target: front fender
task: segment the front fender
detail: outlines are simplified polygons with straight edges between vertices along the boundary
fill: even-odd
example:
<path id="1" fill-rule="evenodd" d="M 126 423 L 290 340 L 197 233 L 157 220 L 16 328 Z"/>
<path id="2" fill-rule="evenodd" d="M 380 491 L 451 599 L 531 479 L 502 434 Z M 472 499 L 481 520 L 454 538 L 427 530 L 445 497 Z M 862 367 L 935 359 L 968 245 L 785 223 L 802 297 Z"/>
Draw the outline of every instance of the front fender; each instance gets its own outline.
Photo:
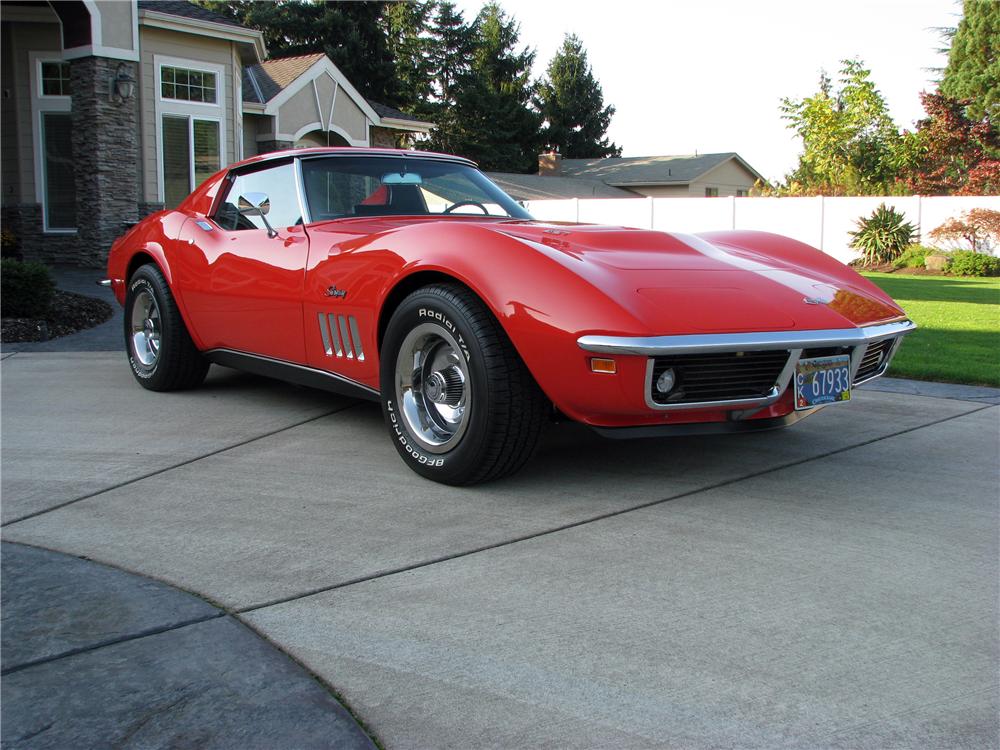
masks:
<path id="1" fill-rule="evenodd" d="M 603 270 L 552 247 L 504 234 L 502 224 L 496 228 L 462 224 L 412 226 L 389 232 L 371 242 L 397 259 L 398 270 L 387 279 L 378 293 L 379 316 L 392 314 L 385 304 L 395 290 L 415 274 L 430 272 L 451 276 L 472 290 L 491 309 L 540 387 L 560 410 L 572 417 L 586 422 L 585 405 L 604 398 L 611 404 L 623 399 L 622 378 L 591 372 L 589 356 L 578 347 L 576 338 L 586 333 L 634 331 L 639 336 L 646 330 L 639 318 L 618 300 L 630 300 L 633 295 L 615 292 L 615 284 L 622 282 L 611 275 L 604 279 Z M 638 371 L 644 365 L 638 358 L 623 357 L 619 367 Z"/>

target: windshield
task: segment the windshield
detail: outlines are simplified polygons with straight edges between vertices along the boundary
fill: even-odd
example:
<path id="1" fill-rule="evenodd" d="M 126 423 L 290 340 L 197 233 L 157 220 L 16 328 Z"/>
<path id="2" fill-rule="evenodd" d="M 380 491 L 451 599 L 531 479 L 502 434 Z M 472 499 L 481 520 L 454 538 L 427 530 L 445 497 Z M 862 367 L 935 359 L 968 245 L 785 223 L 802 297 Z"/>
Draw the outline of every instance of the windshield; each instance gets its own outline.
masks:
<path id="1" fill-rule="evenodd" d="M 530 215 L 478 170 L 465 164 L 441 160 L 409 157 L 337 156 L 301 159 L 304 189 L 312 222 L 349 217 L 415 215 L 454 215 L 530 219 Z"/>

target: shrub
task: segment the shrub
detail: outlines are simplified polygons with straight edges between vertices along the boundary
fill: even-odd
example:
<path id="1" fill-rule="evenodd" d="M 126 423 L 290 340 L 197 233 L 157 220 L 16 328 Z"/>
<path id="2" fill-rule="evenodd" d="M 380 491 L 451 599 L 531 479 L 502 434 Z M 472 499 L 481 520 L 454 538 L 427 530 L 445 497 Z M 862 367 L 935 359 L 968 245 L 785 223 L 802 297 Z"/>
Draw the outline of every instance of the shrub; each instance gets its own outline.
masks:
<path id="1" fill-rule="evenodd" d="M 963 213 L 958 218 L 952 217 L 928 233 L 928 237 L 937 242 L 947 242 L 957 244 L 965 240 L 974 252 L 985 252 L 995 245 L 1000 244 L 1000 211 L 979 208 L 975 208 Z"/>
<path id="2" fill-rule="evenodd" d="M 916 244 L 912 244 L 905 249 L 893 262 L 894 268 L 923 268 L 925 265 L 925 260 L 928 255 L 944 254 L 935 248 L 924 245 Z"/>
<path id="3" fill-rule="evenodd" d="M 9 258 L 0 261 L 0 316 L 18 318 L 44 318 L 48 312 L 55 288 L 48 268 L 44 264 L 33 262 L 24 262 Z"/>
<path id="4" fill-rule="evenodd" d="M 867 264 L 876 265 L 894 261 L 914 239 L 916 234 L 916 227 L 905 220 L 905 215 L 895 209 L 882 203 L 868 218 L 862 217 L 856 222 L 858 230 L 850 232 L 852 239 L 850 246 L 861 251 Z"/>
<path id="5" fill-rule="evenodd" d="M 948 269 L 952 274 L 960 276 L 1000 276 L 1000 258 L 982 253 L 964 250 L 951 253 L 951 259 Z"/>

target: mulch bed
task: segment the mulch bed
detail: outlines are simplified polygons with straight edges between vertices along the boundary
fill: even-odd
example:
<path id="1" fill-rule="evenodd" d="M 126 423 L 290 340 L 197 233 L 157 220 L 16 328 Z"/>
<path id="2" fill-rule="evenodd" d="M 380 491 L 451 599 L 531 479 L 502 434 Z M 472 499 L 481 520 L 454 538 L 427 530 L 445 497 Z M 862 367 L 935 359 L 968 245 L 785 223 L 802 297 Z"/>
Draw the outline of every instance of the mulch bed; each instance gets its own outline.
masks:
<path id="1" fill-rule="evenodd" d="M 111 305 L 100 299 L 61 290 L 55 290 L 49 313 L 45 319 L 7 318 L 0 319 L 0 343 L 43 341 L 63 336 L 96 326 L 108 320 L 113 312 Z"/>
<path id="2" fill-rule="evenodd" d="M 949 274 L 938 271 L 930 270 L 923 267 L 909 268 L 897 268 L 891 264 L 869 265 L 864 265 L 860 263 L 850 263 L 851 267 L 858 272 L 874 272 L 890 274 L 895 273 L 905 275 L 952 276 Z"/>

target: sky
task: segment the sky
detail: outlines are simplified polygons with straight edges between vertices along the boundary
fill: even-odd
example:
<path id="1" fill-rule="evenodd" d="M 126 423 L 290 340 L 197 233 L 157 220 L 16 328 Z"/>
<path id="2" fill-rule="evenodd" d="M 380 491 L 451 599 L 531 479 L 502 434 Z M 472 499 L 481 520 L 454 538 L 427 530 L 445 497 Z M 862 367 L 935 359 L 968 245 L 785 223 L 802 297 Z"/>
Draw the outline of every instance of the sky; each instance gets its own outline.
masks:
<path id="1" fill-rule="evenodd" d="M 944 67 L 947 58 L 936 51 L 942 44 L 935 27 L 957 26 L 961 5 L 954 0 L 686 0 L 587 2 L 576 0 L 499 0 L 502 7 L 520 23 L 521 44 L 536 49 L 535 76 L 540 78 L 566 33 L 575 33 L 583 41 L 594 73 L 602 85 L 605 101 L 617 107 L 608 135 L 629 156 L 726 152 L 735 151 L 769 180 L 779 180 L 795 167 L 802 143 L 779 116 L 781 97 L 800 99 L 816 92 L 821 69 L 835 78 L 843 58 L 857 57 L 865 62 L 898 127 L 911 128 L 923 115 L 918 92 L 933 89 L 936 74 L 926 69 Z M 456 0 L 456 5 L 470 21 L 484 4 L 473 0 Z"/>

